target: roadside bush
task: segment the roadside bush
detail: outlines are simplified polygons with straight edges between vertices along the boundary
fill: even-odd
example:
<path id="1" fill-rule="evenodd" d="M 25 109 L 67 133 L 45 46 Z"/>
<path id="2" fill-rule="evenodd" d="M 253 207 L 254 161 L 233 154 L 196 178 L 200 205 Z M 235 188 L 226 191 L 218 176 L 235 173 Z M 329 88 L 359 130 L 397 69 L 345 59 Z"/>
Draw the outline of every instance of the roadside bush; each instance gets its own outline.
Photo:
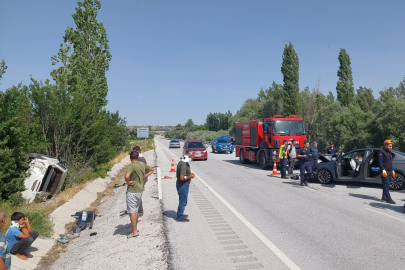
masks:
<path id="1" fill-rule="evenodd" d="M 199 139 L 204 141 L 205 142 L 210 142 L 216 138 L 221 136 L 228 135 L 228 131 L 224 130 L 217 131 L 213 131 L 199 130 L 200 131 L 196 131 L 187 133 L 186 138 L 187 139 Z"/>

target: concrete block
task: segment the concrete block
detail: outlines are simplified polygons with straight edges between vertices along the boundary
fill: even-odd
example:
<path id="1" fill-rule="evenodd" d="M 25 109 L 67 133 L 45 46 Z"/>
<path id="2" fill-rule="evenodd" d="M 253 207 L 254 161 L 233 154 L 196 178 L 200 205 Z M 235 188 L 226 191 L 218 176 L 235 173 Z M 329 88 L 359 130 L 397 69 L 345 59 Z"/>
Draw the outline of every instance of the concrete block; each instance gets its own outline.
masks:
<path id="1" fill-rule="evenodd" d="M 41 238 L 37 238 L 32 245 L 34 247 L 44 251 L 44 252 L 48 252 L 51 249 L 55 242 L 55 240 L 51 238 L 45 238 L 47 239 Z"/>

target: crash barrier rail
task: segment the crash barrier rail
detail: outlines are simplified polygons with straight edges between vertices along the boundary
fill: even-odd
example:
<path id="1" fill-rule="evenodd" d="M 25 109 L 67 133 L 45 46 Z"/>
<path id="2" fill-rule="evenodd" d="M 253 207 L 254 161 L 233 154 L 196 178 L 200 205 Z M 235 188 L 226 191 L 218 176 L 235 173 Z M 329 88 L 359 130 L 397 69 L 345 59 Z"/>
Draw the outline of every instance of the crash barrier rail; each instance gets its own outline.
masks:
<path id="1" fill-rule="evenodd" d="M 162 190 L 161 171 L 160 166 L 153 166 L 155 167 L 151 167 L 156 169 L 154 173 L 152 174 L 156 174 L 156 175 L 158 182 L 158 197 L 160 201 L 163 197 Z"/>
<path id="2" fill-rule="evenodd" d="M 162 187 L 161 174 L 161 170 L 159 166 L 157 166 L 157 170 L 158 186 L 158 196 L 159 200 L 161 200 L 163 196 L 162 191 Z"/>

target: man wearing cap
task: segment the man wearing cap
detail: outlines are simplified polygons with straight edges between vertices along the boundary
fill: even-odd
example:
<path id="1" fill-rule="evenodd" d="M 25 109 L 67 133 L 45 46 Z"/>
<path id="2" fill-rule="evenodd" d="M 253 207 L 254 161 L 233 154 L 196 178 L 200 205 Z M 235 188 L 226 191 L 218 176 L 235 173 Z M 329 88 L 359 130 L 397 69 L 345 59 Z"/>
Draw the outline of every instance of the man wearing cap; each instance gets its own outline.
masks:
<path id="1" fill-rule="evenodd" d="M 334 143 L 332 142 L 329 143 L 330 147 L 327 148 L 327 154 L 329 154 L 336 155 L 337 151 L 336 147 L 335 149 L 334 147 Z"/>
<path id="2" fill-rule="evenodd" d="M 317 146 L 318 146 L 317 142 L 315 141 L 314 141 L 312 146 L 309 148 L 310 152 L 310 157 L 311 167 L 313 170 L 316 169 L 316 165 L 318 160 L 318 156 L 319 154 Z"/>
<path id="3" fill-rule="evenodd" d="M 382 183 L 383 187 L 383 193 L 382 198 L 381 200 L 391 204 L 395 204 L 396 202 L 392 200 L 389 190 L 390 184 L 390 180 L 391 178 L 395 178 L 395 172 L 393 169 L 392 162 L 395 157 L 395 154 L 391 151 L 393 146 L 393 142 L 390 140 L 385 140 L 384 143 L 384 148 L 379 152 L 378 157 L 378 162 L 381 174 Z"/>
<path id="4" fill-rule="evenodd" d="M 297 155 L 298 158 L 300 158 L 300 175 L 301 181 L 300 185 L 303 186 L 305 185 L 308 186 L 306 179 L 307 178 L 311 175 L 312 171 L 310 159 L 309 143 L 308 141 L 304 141 L 303 148 L 300 149 Z M 307 172 L 305 175 L 305 171 Z"/>
<path id="5" fill-rule="evenodd" d="M 296 141 L 293 139 L 292 138 L 291 144 L 287 146 L 289 160 L 288 165 L 288 173 L 290 177 L 293 175 L 293 169 L 294 169 L 297 158 L 296 157 L 296 150 L 295 145 L 296 147 Z"/>
<path id="6" fill-rule="evenodd" d="M 286 175 L 287 165 L 287 140 L 284 140 L 283 142 L 283 146 L 282 144 L 279 151 L 279 156 L 281 168 L 280 167 L 281 178 L 289 179 L 288 178 Z"/>

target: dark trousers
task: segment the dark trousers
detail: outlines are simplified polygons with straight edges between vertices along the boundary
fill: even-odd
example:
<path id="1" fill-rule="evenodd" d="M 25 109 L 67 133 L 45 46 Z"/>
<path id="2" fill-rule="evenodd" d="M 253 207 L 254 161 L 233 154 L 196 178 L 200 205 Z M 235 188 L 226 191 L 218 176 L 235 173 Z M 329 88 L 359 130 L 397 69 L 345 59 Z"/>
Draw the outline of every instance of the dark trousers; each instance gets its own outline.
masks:
<path id="1" fill-rule="evenodd" d="M 392 172 L 390 171 L 389 173 L 387 170 L 387 177 L 384 177 L 381 175 L 383 190 L 383 197 L 390 198 L 391 198 L 389 190 L 390 186 L 390 180 L 392 176 Z"/>
<path id="2" fill-rule="evenodd" d="M 39 235 L 37 231 L 32 231 L 34 232 L 30 233 L 30 237 L 25 238 L 20 240 L 16 243 L 13 246 L 10 251 L 11 254 L 13 255 L 17 254 L 17 253 L 22 255 L 25 252 L 27 248 L 31 246 L 38 236 Z"/>
<path id="3" fill-rule="evenodd" d="M 180 220 L 184 218 L 184 211 L 187 204 L 188 195 L 189 191 L 189 185 L 182 185 L 176 184 L 177 192 L 178 190 L 179 199 L 179 203 L 177 213 L 177 219 Z"/>
<path id="4" fill-rule="evenodd" d="M 313 170 L 316 170 L 317 167 L 316 166 L 318 162 L 318 159 L 311 159 L 310 162 L 311 162 L 311 166 Z"/>
<path id="5" fill-rule="evenodd" d="M 283 158 L 285 159 L 280 159 L 280 164 L 281 168 L 280 169 L 281 177 L 283 177 L 281 178 L 286 177 L 287 163 L 287 159 Z"/>
<path id="6" fill-rule="evenodd" d="M 291 175 L 293 174 L 293 170 L 295 166 L 296 160 L 298 159 L 294 158 L 290 158 L 288 161 L 288 174 Z"/>
<path id="7" fill-rule="evenodd" d="M 310 161 L 303 161 L 305 162 L 300 162 L 300 172 L 301 182 L 303 182 L 305 178 L 311 177 L 310 176 L 312 172 L 312 168 L 311 163 Z M 307 173 L 304 172 L 306 171 Z"/>

